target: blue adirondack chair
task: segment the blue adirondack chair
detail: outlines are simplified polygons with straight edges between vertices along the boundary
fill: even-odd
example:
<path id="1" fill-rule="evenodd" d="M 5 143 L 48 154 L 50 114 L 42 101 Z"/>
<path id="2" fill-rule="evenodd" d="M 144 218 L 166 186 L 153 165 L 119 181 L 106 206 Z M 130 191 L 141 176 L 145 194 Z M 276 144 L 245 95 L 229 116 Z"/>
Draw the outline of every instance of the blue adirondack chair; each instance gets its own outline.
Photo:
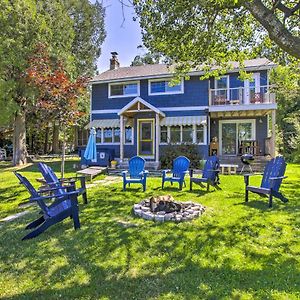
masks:
<path id="1" fill-rule="evenodd" d="M 126 186 L 128 183 L 129 187 L 131 183 L 137 183 L 142 184 L 144 192 L 146 189 L 146 183 L 148 172 L 148 171 L 144 169 L 145 165 L 145 160 L 138 156 L 134 156 L 136 157 L 132 157 L 129 161 L 129 169 L 128 171 L 124 171 L 122 172 L 123 180 L 123 191 L 126 191 Z M 128 172 L 129 174 L 129 179 L 127 176 Z"/>
<path id="2" fill-rule="evenodd" d="M 279 191 L 283 178 L 287 178 L 287 176 L 284 176 L 286 167 L 285 159 L 281 156 L 278 156 L 269 161 L 265 167 L 260 187 L 249 186 L 249 176 L 254 174 L 244 174 L 245 190 L 245 201 L 248 202 L 248 195 L 249 191 L 253 192 L 265 197 L 269 197 L 269 207 L 272 207 L 273 196 L 279 199 L 285 203 L 289 200 L 281 194 Z"/>
<path id="3" fill-rule="evenodd" d="M 68 178 L 58 179 L 58 178 L 54 172 L 51 167 L 44 163 L 40 162 L 39 164 L 38 162 L 38 167 L 45 180 L 47 184 L 50 188 L 57 188 L 55 187 L 59 188 L 53 192 L 54 194 L 58 195 L 64 193 L 64 189 L 63 186 L 64 184 L 71 185 L 75 185 L 76 181 L 79 180 L 81 184 L 79 190 L 78 188 L 79 195 L 82 195 L 85 204 L 88 204 L 87 197 L 85 180 L 85 176 L 79 176 L 75 178 Z"/>
<path id="4" fill-rule="evenodd" d="M 163 170 L 162 173 L 162 190 L 164 187 L 164 183 L 168 181 L 172 183 L 171 184 L 172 186 L 173 182 L 178 182 L 179 184 L 179 189 L 182 190 L 182 185 L 186 186 L 185 181 L 184 179 L 186 174 L 188 173 L 188 169 L 190 164 L 190 160 L 184 156 L 180 156 L 173 160 L 173 169 L 171 170 Z M 172 173 L 172 176 L 167 177 L 167 173 Z"/>
<path id="5" fill-rule="evenodd" d="M 41 191 L 37 191 L 28 180 L 28 179 L 20 174 L 21 173 L 13 172 L 19 180 L 21 185 L 22 183 L 31 195 L 30 202 L 36 202 L 41 209 L 42 216 L 28 225 L 27 224 L 26 229 L 35 229 L 21 239 L 23 240 L 30 239 L 35 237 L 42 233 L 48 228 L 53 225 L 63 220 L 68 217 L 72 217 L 74 224 L 74 230 L 80 228 L 79 214 L 77 197 L 79 192 L 74 190 L 74 186 L 49 188 Z M 42 196 L 43 193 L 51 193 L 58 189 L 64 189 L 67 191 L 65 193 L 57 195 L 52 195 Z M 45 200 L 51 200 L 54 199 L 54 201 L 51 205 L 47 205 Z"/>
<path id="6" fill-rule="evenodd" d="M 208 158 L 205 163 L 204 168 L 202 172 L 202 178 L 193 177 L 194 171 L 195 170 L 190 170 L 190 189 L 192 192 L 192 184 L 194 183 L 198 184 L 202 187 L 204 187 L 203 183 L 207 183 L 207 191 L 209 191 L 209 189 L 210 185 L 216 188 L 216 189 L 220 189 L 219 184 L 220 184 L 219 177 L 219 165 L 220 167 L 219 159 L 216 155 L 208 157 Z"/>

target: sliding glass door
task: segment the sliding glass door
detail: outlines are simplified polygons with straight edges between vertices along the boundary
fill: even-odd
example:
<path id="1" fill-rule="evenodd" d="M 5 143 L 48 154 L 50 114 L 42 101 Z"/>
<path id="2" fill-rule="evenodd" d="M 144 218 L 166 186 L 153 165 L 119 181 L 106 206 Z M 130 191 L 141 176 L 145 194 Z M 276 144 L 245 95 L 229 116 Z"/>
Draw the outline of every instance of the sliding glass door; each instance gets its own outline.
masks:
<path id="1" fill-rule="evenodd" d="M 238 154 L 238 149 L 241 141 L 250 140 L 255 140 L 255 120 L 227 120 L 225 121 L 220 121 L 219 130 L 220 134 L 219 138 L 221 145 L 221 155 L 228 155 L 232 156 Z"/>

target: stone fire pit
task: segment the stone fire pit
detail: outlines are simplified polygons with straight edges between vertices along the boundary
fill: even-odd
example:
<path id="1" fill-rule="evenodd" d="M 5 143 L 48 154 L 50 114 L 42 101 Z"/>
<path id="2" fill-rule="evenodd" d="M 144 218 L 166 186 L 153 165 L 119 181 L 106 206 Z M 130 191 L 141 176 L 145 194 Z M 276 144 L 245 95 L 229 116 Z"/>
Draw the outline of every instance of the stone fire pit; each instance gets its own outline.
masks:
<path id="1" fill-rule="evenodd" d="M 173 221 L 177 222 L 188 221 L 194 219 L 198 217 L 205 211 L 205 207 L 200 204 L 191 202 L 184 202 L 174 201 L 174 198 L 170 195 L 165 196 L 151 197 L 150 199 L 142 200 L 139 204 L 134 204 L 133 209 L 134 214 L 146 220 L 151 220 L 160 222 L 169 221 Z"/>

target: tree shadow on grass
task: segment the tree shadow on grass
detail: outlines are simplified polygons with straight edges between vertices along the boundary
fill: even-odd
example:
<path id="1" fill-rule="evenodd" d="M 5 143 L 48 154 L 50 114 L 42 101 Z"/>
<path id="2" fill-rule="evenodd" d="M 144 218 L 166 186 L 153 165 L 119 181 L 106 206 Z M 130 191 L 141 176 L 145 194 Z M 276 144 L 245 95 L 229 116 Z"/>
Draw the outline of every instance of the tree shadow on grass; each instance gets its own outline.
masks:
<path id="1" fill-rule="evenodd" d="M 89 220 L 83 219 L 83 225 L 81 229 L 75 232 L 69 229 L 71 222 L 65 222 L 55 227 L 36 239 L 24 242 L 21 247 L 15 249 L 17 253 L 8 257 L 7 261 L 12 272 L 30 272 L 32 281 L 42 277 L 45 284 L 41 286 L 34 286 L 34 290 L 7 297 L 5 299 L 27 299 L 88 298 L 93 299 L 103 297 L 111 299 L 152 299 L 168 295 L 174 297 L 188 299 L 195 298 L 218 299 L 228 297 L 233 299 L 236 293 L 249 293 L 259 298 L 270 298 L 272 291 L 287 293 L 299 293 L 298 287 L 300 283 L 298 274 L 296 258 L 278 258 L 277 253 L 258 253 L 254 247 L 247 247 L 243 250 L 245 259 L 254 261 L 257 265 L 245 267 L 234 255 L 230 255 L 230 249 L 238 249 L 244 246 L 238 235 L 240 230 L 244 230 L 245 225 L 234 224 L 228 228 L 223 228 L 216 224 L 209 223 L 201 224 L 195 222 L 181 226 L 172 223 L 160 224 L 146 222 L 143 226 L 132 228 L 123 228 L 108 218 L 96 223 L 91 223 L 95 215 Z M 59 256 L 65 257 L 68 264 L 60 265 L 49 273 L 48 270 Z M 225 242 L 229 250 L 226 256 L 219 258 Z M 88 280 L 80 283 L 77 272 L 86 274 Z M 103 211 L 101 207 L 98 211 L 88 212 L 89 216 Z M 254 236 L 248 235 L 249 239 L 255 240 Z M 25 264 L 24 270 L 20 269 L 20 265 Z M 12 235 L 11 228 L 7 233 Z M 51 235 L 58 236 L 54 240 Z M 229 237 L 228 232 L 233 233 Z"/>

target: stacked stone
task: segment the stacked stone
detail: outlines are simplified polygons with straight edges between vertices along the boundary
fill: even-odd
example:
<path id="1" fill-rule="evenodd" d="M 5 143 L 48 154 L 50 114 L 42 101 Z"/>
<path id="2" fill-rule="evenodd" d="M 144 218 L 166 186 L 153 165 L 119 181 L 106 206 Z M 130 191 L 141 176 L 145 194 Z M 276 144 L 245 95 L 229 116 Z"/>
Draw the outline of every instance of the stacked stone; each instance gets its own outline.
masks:
<path id="1" fill-rule="evenodd" d="M 160 222 L 171 221 L 178 222 L 189 221 L 193 219 L 197 218 L 204 213 L 205 209 L 203 205 L 197 203 L 189 202 L 175 202 L 183 206 L 180 212 L 167 213 L 163 211 L 156 212 L 151 212 L 150 207 L 150 200 L 144 200 L 137 204 L 134 204 L 133 211 L 135 215 L 140 217 L 146 220 L 150 220 Z"/>

